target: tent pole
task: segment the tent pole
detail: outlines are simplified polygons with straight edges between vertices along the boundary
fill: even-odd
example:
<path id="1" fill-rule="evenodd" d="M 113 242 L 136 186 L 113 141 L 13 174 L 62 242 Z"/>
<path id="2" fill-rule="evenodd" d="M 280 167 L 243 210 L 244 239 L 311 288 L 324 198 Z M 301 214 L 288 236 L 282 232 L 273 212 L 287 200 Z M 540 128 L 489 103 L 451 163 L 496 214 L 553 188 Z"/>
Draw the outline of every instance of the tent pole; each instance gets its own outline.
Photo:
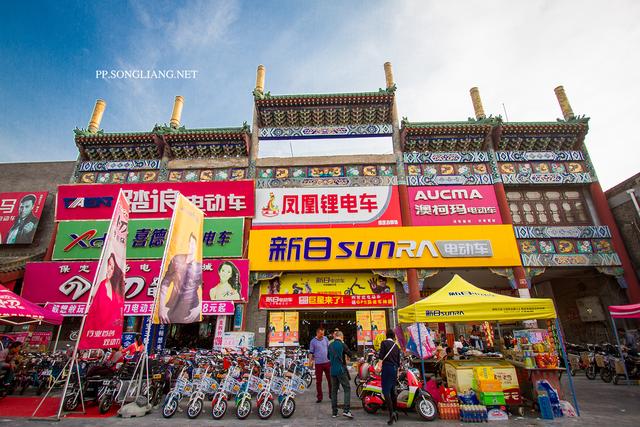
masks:
<path id="1" fill-rule="evenodd" d="M 622 362 L 624 368 L 626 383 L 627 381 L 627 385 L 630 383 L 629 380 L 628 372 L 626 366 L 622 349 L 617 332 L 615 324 L 615 321 L 612 315 L 610 313 L 611 324 L 612 322 L 612 328 L 614 336 L 616 339 L 616 341 Z M 618 375 L 614 371 L 614 375 Z"/>
<path id="2" fill-rule="evenodd" d="M 59 339 L 62 327 L 62 324 L 60 324 L 58 328 L 58 329 L 54 346 L 53 351 L 54 354 L 56 352 L 59 341 Z"/>
<path id="3" fill-rule="evenodd" d="M 574 385 L 570 370 L 568 363 L 568 358 L 566 352 L 563 334 L 562 333 L 559 322 L 556 316 L 555 323 L 561 346 L 560 346 L 566 370 L 567 377 L 568 377 L 574 405 L 577 415 L 580 416 L 580 412 L 575 391 Z"/>

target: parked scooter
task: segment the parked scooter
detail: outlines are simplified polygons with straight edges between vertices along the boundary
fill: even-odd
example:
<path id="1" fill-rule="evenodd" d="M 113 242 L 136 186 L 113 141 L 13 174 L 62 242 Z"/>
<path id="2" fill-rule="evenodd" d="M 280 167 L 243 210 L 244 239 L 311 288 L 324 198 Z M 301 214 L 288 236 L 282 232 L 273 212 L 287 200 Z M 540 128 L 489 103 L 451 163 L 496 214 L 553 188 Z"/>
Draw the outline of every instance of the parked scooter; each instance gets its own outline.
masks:
<path id="1" fill-rule="evenodd" d="M 404 369 L 400 375 L 396 386 L 397 398 L 397 409 L 404 411 L 414 410 L 424 419 L 431 422 L 437 418 L 437 410 L 436 405 L 432 397 L 423 387 L 423 382 L 418 378 L 418 374 L 411 369 Z M 381 407 L 387 406 L 381 389 L 381 380 L 372 378 L 363 389 L 362 398 L 363 407 L 367 413 L 375 414 Z"/>

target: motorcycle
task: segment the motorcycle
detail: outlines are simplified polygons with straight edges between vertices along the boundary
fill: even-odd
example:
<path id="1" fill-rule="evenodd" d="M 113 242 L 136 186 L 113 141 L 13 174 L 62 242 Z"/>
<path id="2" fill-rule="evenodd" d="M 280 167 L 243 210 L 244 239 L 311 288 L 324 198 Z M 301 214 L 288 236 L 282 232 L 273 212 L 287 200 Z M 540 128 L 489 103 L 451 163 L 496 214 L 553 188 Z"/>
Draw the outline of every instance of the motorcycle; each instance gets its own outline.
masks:
<path id="1" fill-rule="evenodd" d="M 425 420 L 432 421 L 437 418 L 437 410 L 436 405 L 431 395 L 424 389 L 422 381 L 418 378 L 418 374 L 412 369 L 404 369 L 401 373 L 396 385 L 397 405 L 397 409 L 405 411 L 414 410 Z M 363 407 L 367 413 L 374 414 L 382 407 L 387 405 L 386 404 L 382 391 L 381 379 L 372 378 L 364 387 L 361 399 L 362 399 Z"/>

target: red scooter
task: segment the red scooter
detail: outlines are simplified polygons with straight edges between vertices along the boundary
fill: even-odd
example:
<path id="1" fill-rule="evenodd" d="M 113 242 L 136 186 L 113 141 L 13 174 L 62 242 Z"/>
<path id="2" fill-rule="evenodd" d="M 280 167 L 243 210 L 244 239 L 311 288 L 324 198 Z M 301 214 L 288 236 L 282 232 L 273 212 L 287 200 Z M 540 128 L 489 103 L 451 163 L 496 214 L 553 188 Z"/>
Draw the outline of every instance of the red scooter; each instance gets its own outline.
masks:
<path id="1" fill-rule="evenodd" d="M 436 405 L 432 397 L 423 387 L 423 382 L 419 379 L 418 374 L 411 369 L 406 369 L 401 372 L 396 385 L 397 399 L 397 409 L 404 411 L 415 410 L 424 420 L 431 421 L 437 419 L 437 410 Z M 374 378 L 372 377 L 364 386 L 361 397 L 364 409 L 367 413 L 374 414 L 382 407 L 386 405 L 381 388 L 381 381 L 380 377 Z"/>

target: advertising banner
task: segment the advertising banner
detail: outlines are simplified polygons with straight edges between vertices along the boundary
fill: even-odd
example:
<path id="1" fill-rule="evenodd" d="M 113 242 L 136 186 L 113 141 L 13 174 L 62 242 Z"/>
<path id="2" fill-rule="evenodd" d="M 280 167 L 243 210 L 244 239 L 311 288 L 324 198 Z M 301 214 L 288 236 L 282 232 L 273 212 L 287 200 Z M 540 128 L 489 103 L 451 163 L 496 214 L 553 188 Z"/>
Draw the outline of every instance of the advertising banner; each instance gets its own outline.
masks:
<path id="1" fill-rule="evenodd" d="M 386 312 L 383 310 L 375 310 L 370 312 L 371 320 L 371 336 L 372 342 L 379 335 L 386 335 Z"/>
<path id="2" fill-rule="evenodd" d="M 28 244 L 32 243 L 47 197 L 48 192 L 36 192 L 32 193 L 20 192 L 9 192 L 5 193 L 0 193 L 0 244 Z"/>
<path id="3" fill-rule="evenodd" d="M 91 285 L 96 273 L 97 261 L 79 262 L 37 262 L 27 263 L 22 294 L 24 298 L 37 304 L 47 304 L 53 311 L 65 316 L 79 316 L 83 314 Z M 125 283 L 125 316 L 142 316 L 151 314 L 151 308 L 155 295 L 161 264 L 160 259 L 150 261 L 131 261 L 127 263 Z M 234 304 L 230 301 L 209 301 L 210 291 L 218 281 L 216 265 L 220 265 L 225 260 L 203 260 L 204 298 L 202 309 L 204 315 L 234 315 Z M 248 295 L 248 260 L 232 260 L 241 273 L 242 295 Z"/>
<path id="4" fill-rule="evenodd" d="M 17 341 L 22 342 L 28 350 L 45 352 L 51 341 L 52 337 L 52 332 L 12 332 L 5 334 L 13 338 Z"/>
<path id="5" fill-rule="evenodd" d="M 391 293 L 395 292 L 395 280 L 367 272 L 353 272 L 351 273 L 287 273 L 267 281 L 262 281 L 260 288 L 261 294 L 317 294 L 340 295 L 359 295 Z"/>
<path id="6" fill-rule="evenodd" d="M 197 207 L 202 210 L 207 217 L 254 217 L 254 184 L 252 180 L 240 181 L 192 182 L 170 182 L 135 184 L 81 184 L 59 185 L 56 200 L 56 221 L 69 220 L 90 220 L 109 219 L 119 190 L 122 189 L 131 206 L 131 219 L 150 218 L 171 218 L 178 192 L 182 194 Z"/>
<path id="7" fill-rule="evenodd" d="M 253 348 L 255 339 L 254 332 L 224 332 L 222 338 L 221 348 L 240 349 Z"/>
<path id="8" fill-rule="evenodd" d="M 248 258 L 252 260 L 251 269 L 255 271 L 282 271 L 390 269 L 417 268 L 494 267 L 520 266 L 521 262 L 512 226 L 508 225 L 401 227 L 387 227 L 340 229 L 312 229 L 250 230 Z"/>
<path id="9" fill-rule="evenodd" d="M 162 263 L 161 275 L 153 320 L 153 324 L 182 324 L 202 321 L 202 244 L 204 213 L 181 194 L 178 194 L 170 227 L 168 241 Z"/>
<path id="10" fill-rule="evenodd" d="M 60 221 L 58 227 L 52 260 L 81 260 L 98 259 L 106 236 L 109 221 Z M 213 258 L 242 257 L 244 218 L 206 218 L 204 222 L 203 239 L 203 258 Z M 161 259 L 164 252 L 170 221 L 169 219 L 141 219 L 130 221 L 127 245 L 127 259 Z"/>
<path id="11" fill-rule="evenodd" d="M 226 322 L 227 316 L 218 316 L 216 320 L 215 333 L 213 343 L 213 349 L 221 349 L 223 342 L 223 337 L 225 330 L 226 326 Z"/>
<path id="12" fill-rule="evenodd" d="M 129 212 L 129 203 L 120 191 L 115 205 L 100 259 L 96 268 L 97 272 L 92 283 L 88 306 L 88 311 L 79 338 L 78 350 L 116 347 L 120 345 L 123 330 L 126 263 L 126 245 L 128 232 Z"/>
<path id="13" fill-rule="evenodd" d="M 455 225 L 501 224 L 502 222 L 494 189 L 492 185 L 465 185 L 461 186 L 434 186 L 408 187 L 412 221 L 413 226 L 425 226 L 430 225 L 434 226 Z"/>
<path id="14" fill-rule="evenodd" d="M 394 306 L 394 294 L 360 295 L 324 295 L 316 294 L 312 295 L 296 294 L 291 295 L 260 295 L 259 309 L 303 309 L 307 310 L 316 309 L 356 309 L 385 308 Z"/>
<path id="15" fill-rule="evenodd" d="M 284 342 L 284 312 L 273 312 L 269 314 L 269 326 L 268 347 L 279 347 L 283 346 Z"/>
<path id="16" fill-rule="evenodd" d="M 284 334 L 284 346 L 299 346 L 299 313 L 296 311 L 289 311 L 284 313 L 284 324 L 283 328 Z"/>
<path id="17" fill-rule="evenodd" d="M 357 337 L 357 345 L 359 346 L 372 345 L 371 326 L 371 312 L 367 310 L 357 310 L 356 313 Z"/>
<path id="18" fill-rule="evenodd" d="M 252 228 L 289 228 L 310 226 L 319 227 L 390 226 L 398 226 L 402 225 L 398 192 L 397 186 L 376 186 L 374 187 L 346 187 L 282 188 L 256 189 L 255 217 L 252 223 Z"/>

